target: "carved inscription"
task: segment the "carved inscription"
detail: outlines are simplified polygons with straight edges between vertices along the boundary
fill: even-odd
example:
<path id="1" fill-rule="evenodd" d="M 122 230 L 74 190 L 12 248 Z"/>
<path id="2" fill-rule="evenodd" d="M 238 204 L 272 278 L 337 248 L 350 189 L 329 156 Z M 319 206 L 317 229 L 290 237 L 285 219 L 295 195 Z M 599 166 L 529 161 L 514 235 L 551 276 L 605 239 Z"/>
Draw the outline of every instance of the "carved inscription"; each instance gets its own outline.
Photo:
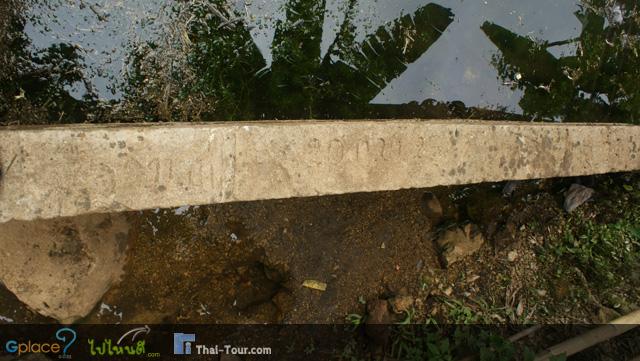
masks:
<path id="1" fill-rule="evenodd" d="M 378 138 L 378 142 L 380 151 L 380 159 L 387 161 L 393 159 L 394 157 L 398 157 L 402 156 L 402 141 L 398 138 L 392 138 L 388 139 L 382 138 Z"/>
<path id="2" fill-rule="evenodd" d="M 221 184 L 225 177 L 226 166 L 231 164 L 234 154 L 228 154 L 234 147 L 223 148 L 223 137 L 214 137 L 192 140 L 203 145 L 199 152 L 184 153 L 179 150 L 161 149 L 157 146 L 149 145 L 134 152 L 127 152 L 118 150 L 117 160 L 107 164 L 102 162 L 99 167 L 102 181 L 107 187 L 102 188 L 108 198 L 118 199 L 132 193 L 143 192 L 170 192 L 183 191 L 197 193 L 214 194 L 221 190 Z"/>
<path id="3" fill-rule="evenodd" d="M 351 161 L 363 162 L 376 161 L 393 161 L 403 156 L 403 143 L 407 141 L 398 136 L 390 136 L 388 137 L 352 137 L 335 138 L 328 140 L 320 140 L 317 138 L 311 138 L 306 144 L 305 151 L 311 159 L 310 163 L 317 165 L 327 162 L 330 164 L 338 164 Z M 413 140 L 409 138 L 409 141 L 414 141 L 419 149 L 423 149 L 425 141 L 420 137 Z"/>
<path id="4" fill-rule="evenodd" d="M 150 192 L 161 198 L 163 193 L 172 194 L 176 192 L 205 193 L 218 195 L 211 202 L 227 198 L 227 193 L 232 191 L 235 159 L 235 140 L 233 134 L 225 135 L 189 139 L 202 144 L 200 153 L 183 153 L 178 150 L 172 151 L 156 144 L 148 144 L 134 151 L 117 146 L 108 148 L 119 156 L 114 160 L 101 162 L 91 168 L 98 172 L 98 184 L 88 188 L 80 178 L 76 184 L 69 184 L 70 188 L 60 190 L 67 195 L 59 199 L 59 193 L 49 193 L 56 198 L 59 213 L 64 213 L 80 205 L 70 203 L 71 198 L 84 202 L 82 207 L 88 207 L 87 195 L 74 192 L 74 188 L 99 190 L 103 196 L 97 203 L 104 206 L 107 201 L 114 205 L 136 206 L 125 201 L 133 194 Z M 428 139 L 418 134 L 397 133 L 383 136 L 376 134 L 350 134 L 331 138 L 311 137 L 304 141 L 296 143 L 291 141 L 283 142 L 268 140 L 268 157 L 274 157 L 280 161 L 297 158 L 296 150 L 303 151 L 308 163 L 313 166 L 327 165 L 339 169 L 349 169 L 349 163 L 356 162 L 366 167 L 392 166 L 407 156 L 425 157 L 428 147 Z M 66 155 L 72 159 L 84 150 L 72 142 L 68 142 L 63 149 Z"/>
<path id="5" fill-rule="evenodd" d="M 366 159 L 369 153 L 370 149 L 369 141 L 366 139 L 361 139 L 357 141 L 356 148 L 356 160 L 358 161 Z"/>
<path id="6" fill-rule="evenodd" d="M 319 139 L 315 138 L 311 138 L 307 143 L 305 153 L 309 154 L 310 158 L 310 163 L 315 166 L 322 164 L 321 149 L 321 143 Z"/>
<path id="7" fill-rule="evenodd" d="M 328 151 L 328 159 L 333 163 L 337 163 L 341 162 L 344 158 L 345 146 L 342 140 L 338 139 L 333 139 L 329 142 Z"/>

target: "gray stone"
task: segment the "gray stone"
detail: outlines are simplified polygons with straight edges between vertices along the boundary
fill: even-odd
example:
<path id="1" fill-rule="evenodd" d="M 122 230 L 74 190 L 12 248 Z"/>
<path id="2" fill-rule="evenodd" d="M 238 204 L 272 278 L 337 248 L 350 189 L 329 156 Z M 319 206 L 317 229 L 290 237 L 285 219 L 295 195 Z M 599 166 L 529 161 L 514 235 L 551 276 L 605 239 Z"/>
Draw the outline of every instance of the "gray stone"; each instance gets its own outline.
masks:
<path id="1" fill-rule="evenodd" d="M 578 184 L 572 184 L 567 192 L 565 196 L 564 204 L 564 208 L 566 212 L 570 213 L 590 199 L 594 193 L 594 190 L 588 187 Z"/>
<path id="2" fill-rule="evenodd" d="M 174 123 L 155 125 L 79 125 L 17 128 L 5 127 L 0 132 L 0 222 L 46 218 L 101 212 L 110 212 L 230 202 L 377 191 L 523 179 L 574 176 L 636 170 L 640 169 L 640 127 L 631 125 L 461 121 L 430 121 L 410 120 L 364 121 L 286 121 L 272 122 Z"/>
<path id="3" fill-rule="evenodd" d="M 32 309 L 43 315 L 54 318 L 63 323 L 71 323 L 87 315 L 95 306 L 112 284 L 119 280 L 124 266 L 128 235 L 128 224 L 124 214 L 110 215 L 99 214 L 39 221 L 11 221 L 0 225 L 0 281 L 24 303 Z"/>
<path id="4" fill-rule="evenodd" d="M 471 224 L 468 224 L 463 227 L 455 227 L 447 230 L 437 239 L 437 243 L 442 252 L 441 255 L 444 266 L 449 266 L 473 254 L 478 251 L 485 241 L 483 236 L 477 227 Z"/>
<path id="5" fill-rule="evenodd" d="M 518 187 L 520 183 L 519 181 L 510 181 L 505 184 L 505 185 L 502 190 L 502 195 L 505 197 L 511 197 Z"/>

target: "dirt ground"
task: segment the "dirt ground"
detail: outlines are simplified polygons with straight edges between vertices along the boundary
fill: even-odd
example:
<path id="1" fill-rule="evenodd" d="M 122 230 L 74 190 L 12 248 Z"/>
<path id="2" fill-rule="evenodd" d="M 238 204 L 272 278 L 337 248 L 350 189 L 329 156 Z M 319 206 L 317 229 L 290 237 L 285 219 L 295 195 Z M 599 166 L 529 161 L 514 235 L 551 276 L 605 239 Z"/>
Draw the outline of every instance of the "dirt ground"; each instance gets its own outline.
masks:
<path id="1" fill-rule="evenodd" d="M 420 271 L 437 264 L 437 253 L 428 236 L 432 226 L 421 210 L 420 202 L 423 191 L 402 191 L 384 193 L 220 205 L 190 208 L 179 216 L 174 209 L 131 216 L 137 226 L 132 238 L 130 257 L 121 286 L 108 293 L 103 300 L 107 305 L 116 305 L 123 313 L 123 322 L 172 322 L 237 323 L 251 322 L 320 323 L 341 322 L 359 301 L 397 292 L 403 287 L 417 293 Z M 301 287 L 304 280 L 316 280 L 328 284 L 324 292 Z M 108 321 L 99 311 L 86 321 Z"/>
<path id="2" fill-rule="evenodd" d="M 229 204 L 129 213 L 132 226 L 125 275 L 119 285 L 111 289 L 92 313 L 83 322 L 161 323 L 166 322 L 195 323 L 342 323 L 349 314 L 365 315 L 367 302 L 407 294 L 413 298 L 412 322 L 530 323 L 578 323 L 603 322 L 602 305 L 619 314 L 639 303 L 637 291 L 626 293 L 624 306 L 583 296 L 589 281 L 578 271 L 566 277 L 558 277 L 552 265 L 541 263 L 535 252 L 567 220 L 562 205 L 562 193 L 573 180 L 523 182 L 509 198 L 502 195 L 503 183 L 469 187 L 453 187 Z M 443 267 L 434 238 L 444 229 L 468 222 L 476 223 L 487 240 L 478 252 L 447 268 Z M 12 306 L 13 313 L 6 315 L 16 322 L 46 321 L 24 308 L 5 290 L 0 298 L 2 310 Z M 424 192 L 434 192 L 444 207 L 444 220 L 437 224 L 426 215 Z M 607 198 L 601 190 L 600 198 L 583 206 L 582 216 L 590 217 Z M 305 279 L 327 283 L 325 292 L 303 287 Z M 588 178 L 586 182 L 598 182 L 598 178 Z M 469 319 L 460 318 L 468 311 Z"/>
<path id="3" fill-rule="evenodd" d="M 640 175 L 636 173 L 564 179 L 517 182 L 512 194 L 504 194 L 506 183 L 240 203 L 135 212 L 127 214 L 131 226 L 125 271 L 122 280 L 108 291 L 99 304 L 81 323 L 188 323 L 225 324 L 270 323 L 314 324 L 320 323 L 363 324 L 381 317 L 389 323 L 436 324 L 501 324 L 506 325 L 553 324 L 587 325 L 605 323 L 640 307 L 640 265 L 636 262 L 623 263 L 605 254 L 604 264 L 581 264 L 568 254 L 556 255 L 567 232 L 577 232 L 576 222 L 610 225 L 631 215 L 634 228 L 640 219 Z M 478 251 L 449 266 L 445 266 L 436 240 L 447 230 L 469 223 L 476 225 L 485 241 Z M 0 287 L 0 323 L 54 322 L 28 309 L 8 291 Z M 640 355 L 638 332 L 626 334 L 616 346 L 604 345 L 573 360 L 612 359 L 610 355 Z M 596 189 L 593 198 L 569 215 L 563 210 L 565 191 L 576 181 Z M 409 301 L 404 311 L 395 313 L 388 307 L 389 315 L 378 315 L 372 306 L 400 299 Z M 606 287 L 590 269 L 603 266 L 620 277 Z M 427 202 L 433 195 L 442 203 L 442 217 L 434 219 Z M 557 335 L 541 334 L 531 340 L 534 345 L 558 343 Z M 327 284 L 324 292 L 302 286 L 307 279 Z M 600 235 L 599 242 L 608 241 Z"/>

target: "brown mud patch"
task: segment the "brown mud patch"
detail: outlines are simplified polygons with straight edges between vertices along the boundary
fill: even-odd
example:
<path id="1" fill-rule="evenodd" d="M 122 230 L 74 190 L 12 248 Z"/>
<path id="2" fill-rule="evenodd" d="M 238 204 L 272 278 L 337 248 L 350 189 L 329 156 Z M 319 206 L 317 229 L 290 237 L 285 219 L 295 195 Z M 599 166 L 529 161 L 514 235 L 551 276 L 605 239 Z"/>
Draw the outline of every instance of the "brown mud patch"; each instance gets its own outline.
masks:
<path id="1" fill-rule="evenodd" d="M 122 321 L 106 314 L 103 305 L 86 322 L 204 322 L 221 323 L 270 322 L 307 323 L 343 322 L 345 315 L 363 300 L 376 298 L 381 294 L 392 294 L 403 288 L 417 288 L 420 270 L 437 265 L 437 254 L 429 235 L 431 225 L 420 207 L 423 190 L 391 192 L 192 207 L 187 210 L 164 210 L 142 213 L 135 217 L 128 262 L 122 282 L 104 297 L 104 304 L 122 313 Z M 302 287 L 304 280 L 316 280 L 328 284 L 325 292 Z"/>

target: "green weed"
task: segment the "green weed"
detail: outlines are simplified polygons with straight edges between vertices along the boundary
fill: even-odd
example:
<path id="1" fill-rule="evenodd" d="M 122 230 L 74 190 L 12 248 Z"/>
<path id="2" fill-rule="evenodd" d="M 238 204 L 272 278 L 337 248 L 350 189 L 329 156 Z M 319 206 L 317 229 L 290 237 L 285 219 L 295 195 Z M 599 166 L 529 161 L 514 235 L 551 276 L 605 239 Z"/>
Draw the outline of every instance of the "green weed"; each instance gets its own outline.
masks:
<path id="1" fill-rule="evenodd" d="M 605 288 L 613 287 L 620 282 L 629 269 L 637 267 L 640 263 L 640 225 L 637 221 L 636 214 L 631 213 L 627 218 L 608 224 L 600 224 L 589 220 L 571 219 L 561 236 L 553 242 L 550 250 L 557 258 L 565 258 L 575 264 L 592 280 Z"/>

